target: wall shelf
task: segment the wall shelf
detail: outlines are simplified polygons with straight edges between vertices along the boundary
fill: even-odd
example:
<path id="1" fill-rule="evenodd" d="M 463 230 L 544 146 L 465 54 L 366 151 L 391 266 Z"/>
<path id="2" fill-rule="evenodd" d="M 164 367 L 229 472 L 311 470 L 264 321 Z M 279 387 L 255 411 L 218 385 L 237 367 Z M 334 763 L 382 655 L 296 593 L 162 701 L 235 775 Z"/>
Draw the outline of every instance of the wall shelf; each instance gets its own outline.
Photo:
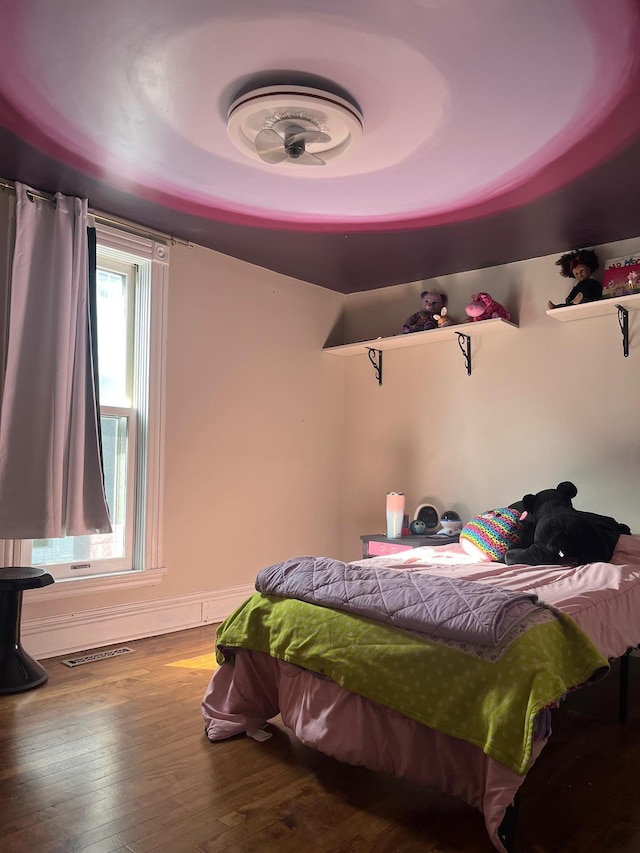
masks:
<path id="1" fill-rule="evenodd" d="M 571 306 L 566 306 L 546 311 L 547 315 L 558 321 L 564 322 L 587 319 L 608 314 L 616 314 L 618 304 L 629 310 L 640 310 L 640 293 L 618 297 L 610 297 L 593 302 Z"/>
<path id="2" fill-rule="evenodd" d="M 640 310 L 640 293 L 618 297 L 612 297 L 588 303 L 546 310 L 547 315 L 556 320 L 563 322 L 587 319 L 617 313 L 619 326 L 621 331 L 624 357 L 629 357 L 629 329 L 628 314 L 630 310 Z"/>
<path id="3" fill-rule="evenodd" d="M 374 366 L 378 383 L 382 385 L 382 352 L 387 350 L 426 345 L 456 339 L 463 353 L 468 374 L 471 375 L 471 338 L 505 332 L 518 328 L 516 323 L 499 318 L 474 322 L 462 323 L 436 329 L 362 341 L 324 348 L 323 352 L 336 356 L 349 356 L 366 353 Z"/>

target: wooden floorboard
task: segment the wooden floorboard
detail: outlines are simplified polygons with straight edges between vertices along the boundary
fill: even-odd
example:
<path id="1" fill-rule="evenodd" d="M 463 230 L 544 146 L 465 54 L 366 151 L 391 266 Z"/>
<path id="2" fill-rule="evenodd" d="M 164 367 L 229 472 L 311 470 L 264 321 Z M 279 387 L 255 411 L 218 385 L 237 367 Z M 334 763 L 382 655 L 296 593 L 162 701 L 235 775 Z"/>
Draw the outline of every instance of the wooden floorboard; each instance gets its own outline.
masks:
<path id="1" fill-rule="evenodd" d="M 262 744 L 242 736 L 214 745 L 206 739 L 199 705 L 211 674 L 205 670 L 177 668 L 167 664 L 213 651 L 215 626 L 208 627 L 127 643 L 134 653 L 70 668 L 56 658 L 43 662 L 50 676 L 46 685 L 21 694 L 0 696 L 0 851 L 9 853 L 257 853 L 492 853 L 481 814 L 456 800 L 402 780 L 342 764 L 304 746 L 276 718 L 272 739 Z M 602 683 L 570 695 L 554 716 L 554 735 L 522 786 L 517 853 L 640 853 L 640 658 L 631 658 L 629 716 L 626 726 L 617 722 L 617 668 Z"/>

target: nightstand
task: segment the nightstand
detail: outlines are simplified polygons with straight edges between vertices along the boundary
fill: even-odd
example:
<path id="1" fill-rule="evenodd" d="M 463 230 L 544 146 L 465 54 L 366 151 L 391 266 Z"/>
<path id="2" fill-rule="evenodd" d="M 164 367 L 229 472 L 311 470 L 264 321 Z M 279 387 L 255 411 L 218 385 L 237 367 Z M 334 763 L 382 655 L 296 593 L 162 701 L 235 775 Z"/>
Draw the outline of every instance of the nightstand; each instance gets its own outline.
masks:
<path id="1" fill-rule="evenodd" d="M 363 558 L 388 555 L 425 546 L 434 546 L 455 543 L 459 541 L 459 535 L 450 536 L 433 534 L 429 535 L 413 535 L 395 538 L 389 538 L 381 534 L 361 535 L 363 554 Z"/>

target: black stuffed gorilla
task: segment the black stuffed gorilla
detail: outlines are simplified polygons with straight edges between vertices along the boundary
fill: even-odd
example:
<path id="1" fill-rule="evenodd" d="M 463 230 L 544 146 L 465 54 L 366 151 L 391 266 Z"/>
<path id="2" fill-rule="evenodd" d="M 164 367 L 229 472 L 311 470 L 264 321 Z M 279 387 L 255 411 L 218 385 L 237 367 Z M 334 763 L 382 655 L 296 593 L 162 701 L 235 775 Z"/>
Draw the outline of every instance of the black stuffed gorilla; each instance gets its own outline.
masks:
<path id="1" fill-rule="evenodd" d="M 521 564 L 533 565 L 562 564 L 580 565 L 592 562 L 609 562 L 620 534 L 630 534 L 630 528 L 610 517 L 574 509 L 571 500 L 577 493 L 577 488 L 573 483 L 565 481 L 558 484 L 557 488 L 526 495 L 511 507 L 527 512 L 520 547 L 508 550 L 504 559 L 508 565 Z"/>

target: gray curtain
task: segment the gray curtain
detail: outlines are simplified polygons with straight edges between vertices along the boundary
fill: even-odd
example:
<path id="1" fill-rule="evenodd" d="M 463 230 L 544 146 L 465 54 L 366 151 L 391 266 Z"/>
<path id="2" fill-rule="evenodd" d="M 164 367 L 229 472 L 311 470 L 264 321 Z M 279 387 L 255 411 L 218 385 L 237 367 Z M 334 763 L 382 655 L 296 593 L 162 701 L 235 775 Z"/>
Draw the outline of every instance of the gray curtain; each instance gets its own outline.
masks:
<path id="1" fill-rule="evenodd" d="M 16 182 L 16 234 L 11 276 L 5 374 L 0 414 L 0 539 L 54 538 L 111 531 L 102 475 L 98 415 L 95 389 L 90 316 L 87 201 L 57 194 L 54 203 L 35 197 L 29 187 Z"/>

